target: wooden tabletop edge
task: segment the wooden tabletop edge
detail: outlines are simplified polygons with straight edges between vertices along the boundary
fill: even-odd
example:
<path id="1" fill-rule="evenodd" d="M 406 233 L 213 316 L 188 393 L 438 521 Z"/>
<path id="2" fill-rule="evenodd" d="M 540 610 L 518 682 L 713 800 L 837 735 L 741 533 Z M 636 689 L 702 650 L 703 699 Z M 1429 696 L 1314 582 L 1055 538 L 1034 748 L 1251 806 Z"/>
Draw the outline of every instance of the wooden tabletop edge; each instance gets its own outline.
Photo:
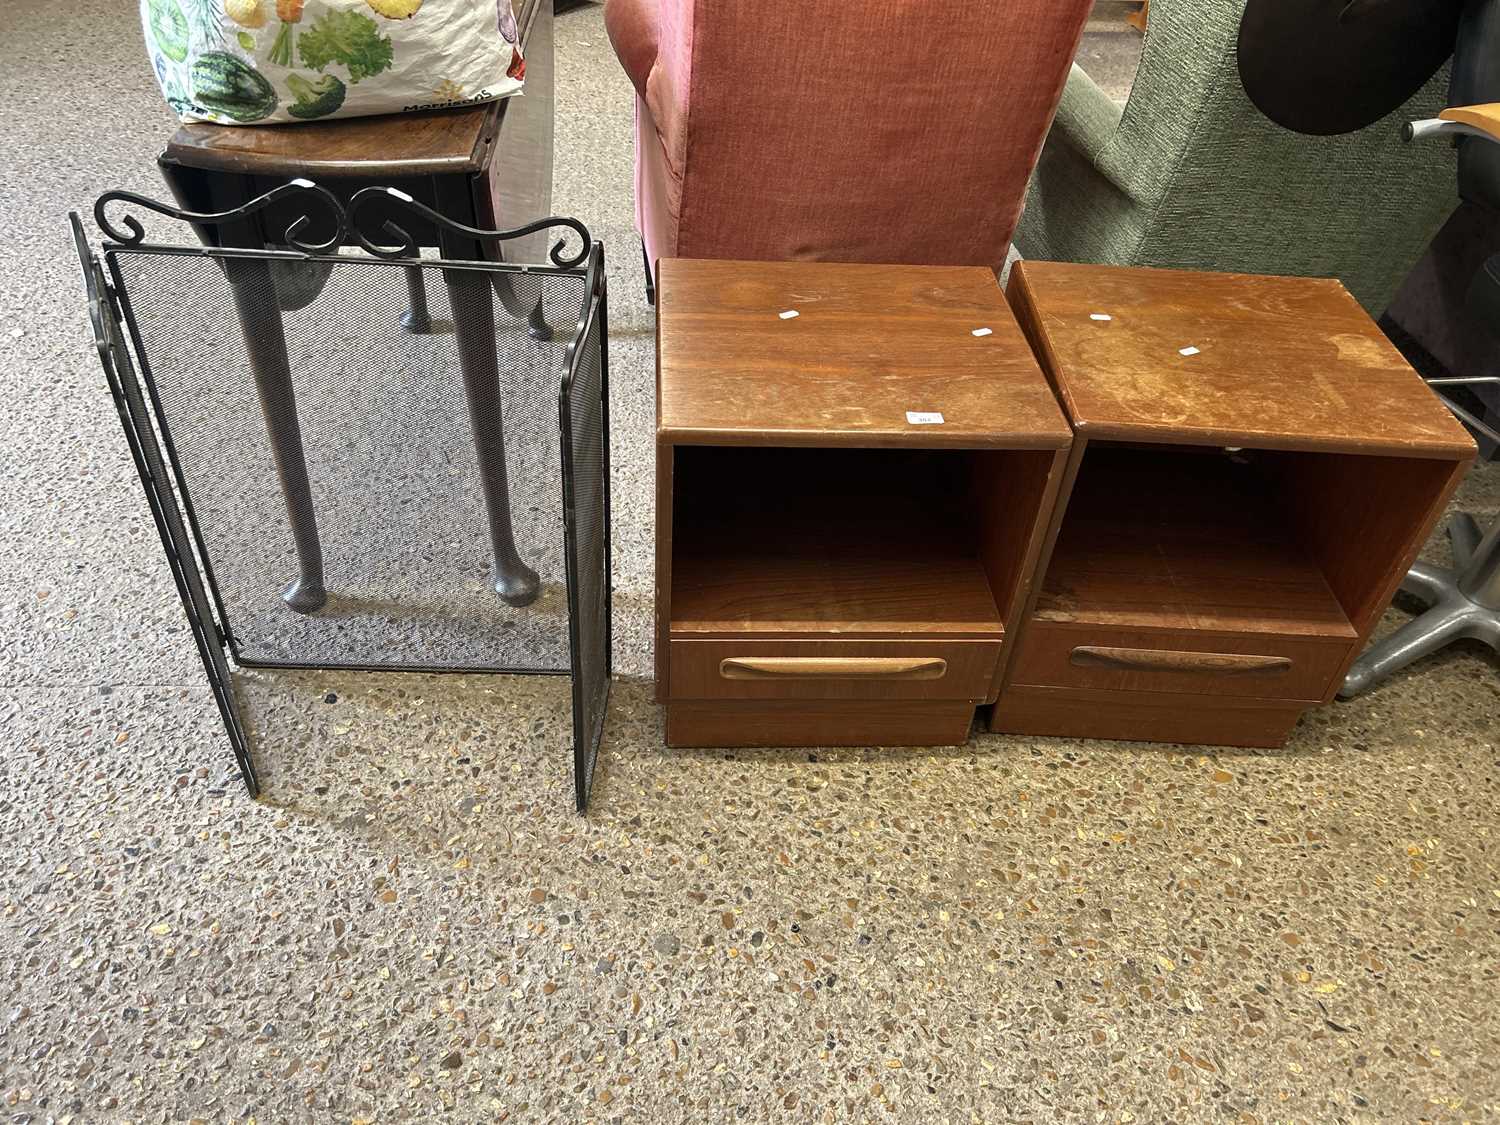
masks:
<path id="1" fill-rule="evenodd" d="M 729 427 L 679 427 L 659 421 L 656 432 L 657 443 L 669 445 L 723 445 L 783 447 L 911 448 L 1065 450 L 1072 444 L 1072 430 L 1019 432 L 1015 433 L 958 431 L 936 433 L 937 427 L 915 427 L 911 430 L 859 429 L 836 430 L 776 429 Z"/>
<path id="2" fill-rule="evenodd" d="M 1096 422 L 1085 419 L 1073 422 L 1076 432 L 1092 441 L 1142 441 L 1165 444 L 1203 446 L 1228 446 L 1271 450 L 1345 453 L 1458 461 L 1471 461 L 1477 456 L 1477 446 L 1465 433 L 1463 438 L 1402 441 L 1340 435 L 1292 435 L 1241 430 L 1221 430 L 1209 431 L 1186 429 L 1179 424 Z"/>

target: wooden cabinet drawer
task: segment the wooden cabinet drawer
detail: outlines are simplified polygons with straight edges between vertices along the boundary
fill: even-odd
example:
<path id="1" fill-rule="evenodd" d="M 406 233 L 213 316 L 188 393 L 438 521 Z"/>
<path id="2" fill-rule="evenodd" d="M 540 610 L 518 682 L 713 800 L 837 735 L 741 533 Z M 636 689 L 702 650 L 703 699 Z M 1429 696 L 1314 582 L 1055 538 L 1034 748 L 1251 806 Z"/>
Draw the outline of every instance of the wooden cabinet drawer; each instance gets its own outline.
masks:
<path id="1" fill-rule="evenodd" d="M 1012 680 L 1017 685 L 1187 694 L 1317 702 L 1326 697 L 1350 650 L 1350 641 L 1249 634 L 1209 634 L 1190 632 L 1121 630 L 1032 620 L 1022 637 Z"/>
<path id="2" fill-rule="evenodd" d="M 1001 646 L 1001 641 L 890 641 L 670 640 L 669 699 L 967 700 L 980 703 L 989 697 Z"/>

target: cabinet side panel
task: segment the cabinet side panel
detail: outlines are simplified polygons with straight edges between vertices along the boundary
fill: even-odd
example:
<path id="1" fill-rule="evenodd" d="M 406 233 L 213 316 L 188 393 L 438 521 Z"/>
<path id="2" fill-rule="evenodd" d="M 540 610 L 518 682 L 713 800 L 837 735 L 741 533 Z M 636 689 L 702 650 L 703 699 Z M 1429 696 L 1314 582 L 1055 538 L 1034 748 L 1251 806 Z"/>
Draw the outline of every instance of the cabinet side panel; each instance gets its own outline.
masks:
<path id="1" fill-rule="evenodd" d="M 1005 625 L 1006 641 L 990 692 L 991 702 L 999 692 L 1007 652 L 1014 649 L 1014 639 L 1020 628 L 1068 461 L 1067 450 L 1052 452 L 1009 451 L 975 453 L 970 506 L 979 539 L 980 558 Z"/>
<path id="2" fill-rule="evenodd" d="M 1431 459 L 1324 453 L 1286 453 L 1267 458 L 1267 473 L 1278 484 L 1278 496 L 1297 535 L 1312 555 L 1357 632 L 1361 646 L 1394 595 L 1401 580 L 1432 531 L 1470 463 Z"/>
<path id="3" fill-rule="evenodd" d="M 656 445 L 656 495 L 655 499 L 656 545 L 654 656 L 657 702 L 664 702 L 669 696 L 669 656 L 668 633 L 671 614 L 671 582 L 673 503 L 674 446 L 659 439 Z"/>

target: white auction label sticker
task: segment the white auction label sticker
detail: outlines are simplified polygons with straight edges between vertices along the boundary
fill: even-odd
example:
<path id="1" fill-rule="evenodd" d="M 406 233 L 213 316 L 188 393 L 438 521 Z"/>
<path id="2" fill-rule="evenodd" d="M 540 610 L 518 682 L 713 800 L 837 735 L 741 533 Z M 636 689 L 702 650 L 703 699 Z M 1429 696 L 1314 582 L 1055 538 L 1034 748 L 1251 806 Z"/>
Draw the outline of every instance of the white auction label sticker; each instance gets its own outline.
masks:
<path id="1" fill-rule="evenodd" d="M 1090 313 L 1090 319 L 1097 322 L 1108 322 L 1112 321 L 1112 317 L 1108 314 L 1100 313 Z"/>
<path id="2" fill-rule="evenodd" d="M 790 309 L 781 312 L 778 314 L 780 319 L 786 320 L 795 318 L 800 315 L 799 311 L 794 309 Z"/>
<path id="3" fill-rule="evenodd" d="M 944 415 L 939 412 L 928 412 L 906 411 L 906 419 L 909 424 L 917 425 L 944 424 Z"/>
<path id="4" fill-rule="evenodd" d="M 1188 357 L 1199 354 L 1200 349 L 1194 346 L 1190 346 L 1179 349 L 1179 354 L 1185 357 Z"/>
<path id="5" fill-rule="evenodd" d="M 972 330 L 972 335 L 976 337 L 982 337 L 992 335 L 992 329 L 987 327 L 983 327 Z"/>

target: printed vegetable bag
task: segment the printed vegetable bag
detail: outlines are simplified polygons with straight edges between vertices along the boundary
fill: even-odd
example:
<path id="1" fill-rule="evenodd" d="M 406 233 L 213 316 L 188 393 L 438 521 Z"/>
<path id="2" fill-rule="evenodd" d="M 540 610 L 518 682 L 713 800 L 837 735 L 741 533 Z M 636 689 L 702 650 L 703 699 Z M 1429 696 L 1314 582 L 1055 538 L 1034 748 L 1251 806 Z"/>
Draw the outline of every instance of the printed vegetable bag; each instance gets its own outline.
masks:
<path id="1" fill-rule="evenodd" d="M 520 91 L 525 69 L 510 0 L 139 0 L 147 43 L 164 96 L 183 121 L 235 125 L 289 123 L 330 117 L 398 113 L 494 100 Z"/>

